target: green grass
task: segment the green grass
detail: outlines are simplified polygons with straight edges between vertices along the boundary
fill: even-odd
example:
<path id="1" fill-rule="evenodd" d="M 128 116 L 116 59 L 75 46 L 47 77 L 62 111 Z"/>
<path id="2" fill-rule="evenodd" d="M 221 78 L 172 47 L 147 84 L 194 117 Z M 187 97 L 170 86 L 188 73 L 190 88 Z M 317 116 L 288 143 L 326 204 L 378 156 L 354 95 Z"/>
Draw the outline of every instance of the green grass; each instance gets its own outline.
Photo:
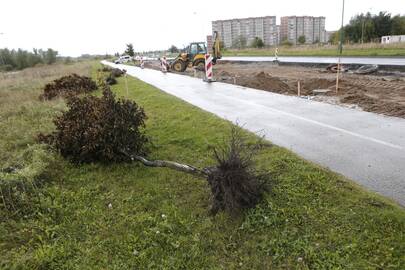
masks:
<path id="1" fill-rule="evenodd" d="M 379 57 L 405 57 L 405 45 L 401 44 L 384 45 L 367 44 L 363 45 L 345 45 L 342 56 L 347 56 L 360 57 L 364 56 Z M 281 56 L 338 56 L 338 50 L 337 46 L 314 46 L 296 46 L 292 47 L 280 46 L 278 55 Z M 224 56 L 274 56 L 275 48 L 269 49 L 253 49 L 231 50 L 224 51 Z"/>
<path id="2" fill-rule="evenodd" d="M 34 214 L 26 217 L 2 219 L 0 225 L 0 268 L 41 269 L 281 269 L 405 269 L 405 211 L 389 201 L 361 189 L 340 176 L 304 160 L 287 150 L 275 146 L 263 150 L 258 157 L 258 166 L 271 172 L 275 186 L 258 206 L 236 219 L 222 213 L 214 217 L 209 215 L 210 192 L 206 181 L 166 169 L 144 167 L 138 164 L 93 164 L 74 166 L 62 160 L 58 161 L 62 167 L 59 177 L 47 185 L 40 205 Z M 212 161 L 208 145 L 220 143 L 229 132 L 229 123 L 164 93 L 136 79 L 129 79 L 130 98 L 142 105 L 148 116 L 146 131 L 153 141 L 152 158 L 174 160 L 200 166 L 210 165 Z M 39 130 L 48 131 L 52 129 L 51 116 L 64 107 L 62 99 L 50 102 L 31 101 L 29 108 L 26 104 L 16 104 L 12 111 L 0 111 L 0 117 L 11 119 L 9 123 L 0 122 L 3 143 L 0 152 L 6 149 L 15 153 L 25 150 L 26 144 L 34 144 L 33 136 Z M 118 85 L 113 87 L 118 96 L 126 96 L 125 85 L 121 77 Z M 36 95 L 40 92 L 37 88 L 29 91 Z M 17 131 L 24 132 L 25 136 L 15 136 Z M 14 89 L 16 95 L 27 90 Z"/>

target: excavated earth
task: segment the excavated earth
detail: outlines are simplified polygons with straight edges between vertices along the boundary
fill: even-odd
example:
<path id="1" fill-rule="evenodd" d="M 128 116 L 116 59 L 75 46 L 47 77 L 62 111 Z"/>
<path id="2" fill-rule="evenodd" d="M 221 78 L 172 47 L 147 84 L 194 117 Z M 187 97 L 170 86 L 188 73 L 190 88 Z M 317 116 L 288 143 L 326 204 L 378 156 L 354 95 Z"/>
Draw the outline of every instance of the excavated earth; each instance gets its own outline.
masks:
<path id="1" fill-rule="evenodd" d="M 336 74 L 326 71 L 325 68 L 317 68 L 297 66 L 285 66 L 267 62 L 261 63 L 243 63 L 219 62 L 214 68 L 214 76 L 217 81 L 240 85 L 245 87 L 289 95 L 298 95 L 298 80 L 300 83 L 300 95 L 304 97 L 323 102 L 331 103 L 377 113 L 393 116 L 405 118 L 405 73 L 389 73 L 379 72 L 375 74 L 367 75 L 360 75 L 350 72 L 345 72 L 341 76 L 338 92 L 336 94 Z M 188 69 L 182 74 L 191 76 L 202 77 L 203 73 L 192 69 Z M 147 62 L 144 67 L 148 68 L 159 69 L 159 62 Z"/>

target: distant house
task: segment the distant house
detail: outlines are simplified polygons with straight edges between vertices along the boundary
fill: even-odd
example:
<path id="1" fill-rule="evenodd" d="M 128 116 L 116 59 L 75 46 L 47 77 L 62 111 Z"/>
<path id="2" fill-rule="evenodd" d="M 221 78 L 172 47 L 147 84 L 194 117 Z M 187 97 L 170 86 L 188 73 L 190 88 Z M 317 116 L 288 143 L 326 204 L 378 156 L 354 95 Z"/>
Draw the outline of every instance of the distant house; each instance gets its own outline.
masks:
<path id="1" fill-rule="evenodd" d="M 405 35 L 395 35 L 391 36 L 383 36 L 381 39 L 381 43 L 383 44 L 398 43 L 405 42 Z"/>

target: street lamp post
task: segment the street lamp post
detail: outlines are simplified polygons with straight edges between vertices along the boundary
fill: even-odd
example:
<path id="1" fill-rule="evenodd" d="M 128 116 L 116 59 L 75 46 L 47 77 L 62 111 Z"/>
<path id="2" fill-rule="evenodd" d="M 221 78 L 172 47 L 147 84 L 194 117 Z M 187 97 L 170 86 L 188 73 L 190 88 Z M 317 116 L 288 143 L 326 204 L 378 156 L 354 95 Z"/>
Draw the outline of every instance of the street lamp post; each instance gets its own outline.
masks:
<path id="1" fill-rule="evenodd" d="M 342 13 L 341 29 L 340 32 L 340 43 L 339 52 L 341 56 L 343 49 L 343 48 L 344 30 L 343 32 L 344 24 L 344 16 L 345 4 L 345 0 L 343 0 Z"/>
<path id="2" fill-rule="evenodd" d="M 336 94 L 338 93 L 339 87 L 339 80 L 341 65 L 341 58 L 343 50 L 343 41 L 344 37 L 343 33 L 344 23 L 344 16 L 345 4 L 345 0 L 343 0 L 342 13 L 342 19 L 340 33 L 339 51 L 338 64 L 337 70 L 336 85 Z"/>

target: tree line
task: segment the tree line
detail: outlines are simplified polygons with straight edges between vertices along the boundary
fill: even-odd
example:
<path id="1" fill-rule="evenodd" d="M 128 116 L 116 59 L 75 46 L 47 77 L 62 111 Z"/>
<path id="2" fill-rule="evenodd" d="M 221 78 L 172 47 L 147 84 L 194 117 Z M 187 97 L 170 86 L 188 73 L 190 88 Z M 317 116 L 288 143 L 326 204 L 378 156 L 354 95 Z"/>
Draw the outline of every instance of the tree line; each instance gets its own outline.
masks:
<path id="1" fill-rule="evenodd" d="M 32 67 L 38 64 L 52 64 L 56 62 L 57 58 L 58 52 L 50 48 L 46 50 L 38 49 L 33 49 L 32 52 L 21 49 L 16 50 L 12 49 L 12 50 L 6 48 L 4 49 L 0 49 L 0 71 L 21 70 L 28 67 Z"/>
<path id="2" fill-rule="evenodd" d="M 380 12 L 377 14 L 372 14 L 368 12 L 359 14 L 351 18 L 350 22 L 343 29 L 344 37 L 344 41 L 354 43 L 380 42 L 381 36 L 396 35 L 405 35 L 405 16 L 397 15 L 393 16 L 389 13 L 385 12 Z M 331 37 L 330 42 L 334 43 L 338 43 L 339 41 L 340 32 L 339 31 Z"/>

